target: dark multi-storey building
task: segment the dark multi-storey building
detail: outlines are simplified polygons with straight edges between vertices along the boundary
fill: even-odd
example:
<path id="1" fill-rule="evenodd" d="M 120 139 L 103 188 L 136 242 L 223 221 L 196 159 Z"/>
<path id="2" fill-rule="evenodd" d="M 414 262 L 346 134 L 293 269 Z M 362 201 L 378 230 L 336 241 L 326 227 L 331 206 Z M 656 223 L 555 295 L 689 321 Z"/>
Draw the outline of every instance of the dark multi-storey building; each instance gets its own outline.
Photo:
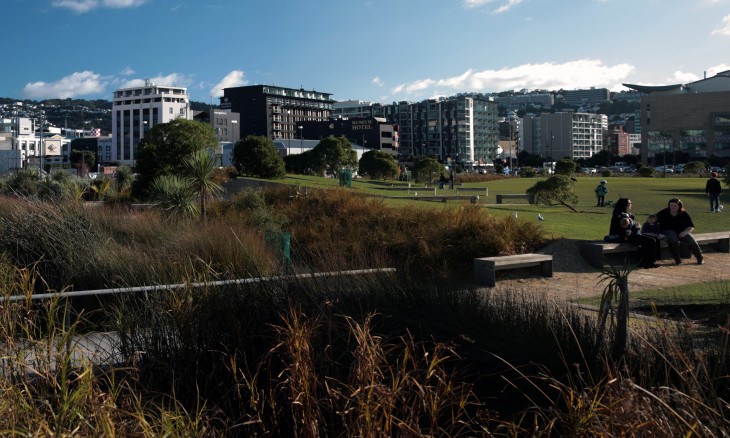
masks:
<path id="1" fill-rule="evenodd" d="M 377 117 L 350 117 L 345 118 L 334 118 L 324 122 L 318 121 L 299 122 L 302 129 L 300 133 L 303 139 L 318 140 L 327 137 L 346 137 L 352 144 L 357 144 L 369 149 L 376 149 L 396 155 L 398 150 L 399 142 L 398 126 L 387 122 L 385 118 Z"/>
<path id="2" fill-rule="evenodd" d="M 471 164 L 491 162 L 496 157 L 499 137 L 497 107 L 493 99 L 478 95 L 464 94 L 445 98 L 431 99 L 417 103 L 401 102 L 384 106 L 383 113 L 388 120 L 398 125 L 400 145 L 398 154 L 405 159 L 432 156 L 442 161 L 453 160 L 459 163 Z"/>
<path id="3" fill-rule="evenodd" d="M 221 108 L 240 114 L 240 129 L 239 138 L 244 138 L 249 135 L 265 136 L 272 139 L 288 139 L 299 138 L 298 131 L 302 130 L 300 122 L 311 121 L 326 121 L 331 117 L 333 101 L 330 93 L 265 85 L 224 88 L 224 94 L 221 100 Z"/>

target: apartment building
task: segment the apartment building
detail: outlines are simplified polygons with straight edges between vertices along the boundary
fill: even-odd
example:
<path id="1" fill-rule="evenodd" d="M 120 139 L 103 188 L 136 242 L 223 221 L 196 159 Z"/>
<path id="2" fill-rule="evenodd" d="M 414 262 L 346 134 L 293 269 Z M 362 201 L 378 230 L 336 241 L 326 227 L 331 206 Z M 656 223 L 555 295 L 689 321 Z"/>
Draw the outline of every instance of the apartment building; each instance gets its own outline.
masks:
<path id="1" fill-rule="evenodd" d="M 427 156 L 435 157 L 444 162 L 451 160 L 468 165 L 479 163 L 489 163 L 496 158 L 499 137 L 497 107 L 493 99 L 482 95 L 461 94 L 456 96 L 426 100 L 418 103 L 402 102 L 384 106 L 384 113 L 389 121 L 398 125 L 399 141 L 399 155 L 405 159 L 412 159 Z"/>
<path id="2" fill-rule="evenodd" d="M 610 93 L 608 89 L 604 88 L 592 88 L 588 89 L 568 90 L 561 90 L 559 93 L 564 104 L 576 107 L 579 107 L 589 105 L 595 105 L 611 101 L 610 100 Z"/>
<path id="3" fill-rule="evenodd" d="M 538 116 L 527 116 L 523 118 L 521 124 L 523 128 L 520 134 L 520 143 L 525 150 L 531 153 L 539 155 L 551 161 L 556 161 L 566 157 L 573 159 L 588 158 L 604 148 L 604 134 L 607 130 L 608 126 L 607 116 L 602 114 L 560 112 L 551 114 L 545 113 Z"/>
<path id="4" fill-rule="evenodd" d="M 376 117 L 349 117 L 347 118 L 333 118 L 326 122 L 313 121 L 299 122 L 299 134 L 301 139 L 320 139 L 328 137 L 345 137 L 354 145 L 359 145 L 366 149 L 376 149 L 397 156 L 399 145 L 399 126 L 387 122 L 386 118 Z"/>
<path id="5" fill-rule="evenodd" d="M 239 138 L 243 139 L 250 135 L 265 136 L 271 139 L 296 139 L 301 121 L 328 121 L 332 114 L 334 101 L 329 93 L 265 85 L 254 85 L 241 87 L 225 88 L 220 107 L 240 114 L 240 127 Z"/>
<path id="6" fill-rule="evenodd" d="M 140 142 L 147 131 L 157 124 L 166 123 L 178 118 L 193 119 L 187 89 L 183 87 L 161 86 L 146 79 L 144 86 L 119 89 L 113 92 L 112 119 L 112 142 L 111 161 L 134 166 L 136 161 L 136 152 Z"/>

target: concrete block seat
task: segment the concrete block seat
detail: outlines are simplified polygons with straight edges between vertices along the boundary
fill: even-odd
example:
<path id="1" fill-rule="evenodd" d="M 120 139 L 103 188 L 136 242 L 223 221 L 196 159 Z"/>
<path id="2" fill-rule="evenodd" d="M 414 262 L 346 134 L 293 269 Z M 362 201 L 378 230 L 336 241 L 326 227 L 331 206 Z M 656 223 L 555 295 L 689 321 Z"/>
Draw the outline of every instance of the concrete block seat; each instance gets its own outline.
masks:
<path id="1" fill-rule="evenodd" d="M 540 266 L 542 275 L 548 277 L 552 277 L 552 262 L 553 258 L 552 255 L 530 253 L 517 255 L 476 258 L 474 260 L 474 268 L 475 284 L 483 286 L 494 287 L 496 283 L 496 271 L 529 267 Z"/>
<path id="2" fill-rule="evenodd" d="M 592 266 L 599 269 L 602 269 L 606 260 L 606 255 L 615 254 L 624 254 L 631 257 L 638 257 L 636 245 L 629 243 L 609 243 L 601 241 L 591 241 L 582 243 L 579 247 L 579 251 L 582 257 Z M 722 231 L 724 232 L 696 233 L 692 234 L 698 244 L 703 245 L 712 244 L 715 250 L 726 253 L 730 252 L 730 231 Z M 686 258 L 690 257 L 689 249 L 684 245 L 680 243 L 680 253 L 682 257 Z M 661 246 L 663 250 L 668 248 L 666 240 L 661 240 Z"/>

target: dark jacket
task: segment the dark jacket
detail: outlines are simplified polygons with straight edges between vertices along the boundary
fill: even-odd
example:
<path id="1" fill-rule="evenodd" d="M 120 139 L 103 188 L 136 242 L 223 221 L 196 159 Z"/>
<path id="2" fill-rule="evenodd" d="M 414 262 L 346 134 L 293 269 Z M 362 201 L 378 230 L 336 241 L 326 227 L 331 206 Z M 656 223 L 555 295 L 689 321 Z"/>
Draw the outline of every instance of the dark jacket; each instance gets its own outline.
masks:
<path id="1" fill-rule="evenodd" d="M 711 178 L 707 180 L 705 192 L 708 194 L 719 194 L 722 192 L 721 185 L 720 181 L 716 178 Z"/>
<path id="2" fill-rule="evenodd" d="M 678 234 L 682 232 L 689 227 L 694 227 L 693 221 L 687 211 L 680 211 L 676 216 L 672 216 L 668 207 L 657 213 L 657 216 L 661 231 L 667 230 L 671 230 Z"/>

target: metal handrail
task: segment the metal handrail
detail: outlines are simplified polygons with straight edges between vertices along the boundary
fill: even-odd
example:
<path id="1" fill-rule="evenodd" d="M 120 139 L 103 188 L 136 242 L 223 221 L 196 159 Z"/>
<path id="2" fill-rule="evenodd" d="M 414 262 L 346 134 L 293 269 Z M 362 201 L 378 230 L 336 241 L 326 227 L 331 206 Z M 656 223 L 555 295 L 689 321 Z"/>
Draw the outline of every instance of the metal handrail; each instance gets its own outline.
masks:
<path id="1" fill-rule="evenodd" d="M 298 274 L 267 277 L 258 277 L 242 279 L 213 281 L 207 282 L 180 283 L 164 285 L 101 289 L 81 291 L 75 291 L 35 294 L 30 297 L 18 295 L 14 295 L 6 297 L 0 297 L 0 300 L 7 302 L 21 301 L 29 298 L 33 300 L 56 298 L 65 298 L 87 296 L 94 296 L 112 294 L 146 292 L 174 290 L 189 288 L 212 287 L 246 284 L 251 284 L 285 280 L 290 281 L 296 279 L 308 279 L 339 276 L 368 274 L 377 273 L 389 273 L 396 272 L 396 268 L 375 268 L 368 269 Z"/>

